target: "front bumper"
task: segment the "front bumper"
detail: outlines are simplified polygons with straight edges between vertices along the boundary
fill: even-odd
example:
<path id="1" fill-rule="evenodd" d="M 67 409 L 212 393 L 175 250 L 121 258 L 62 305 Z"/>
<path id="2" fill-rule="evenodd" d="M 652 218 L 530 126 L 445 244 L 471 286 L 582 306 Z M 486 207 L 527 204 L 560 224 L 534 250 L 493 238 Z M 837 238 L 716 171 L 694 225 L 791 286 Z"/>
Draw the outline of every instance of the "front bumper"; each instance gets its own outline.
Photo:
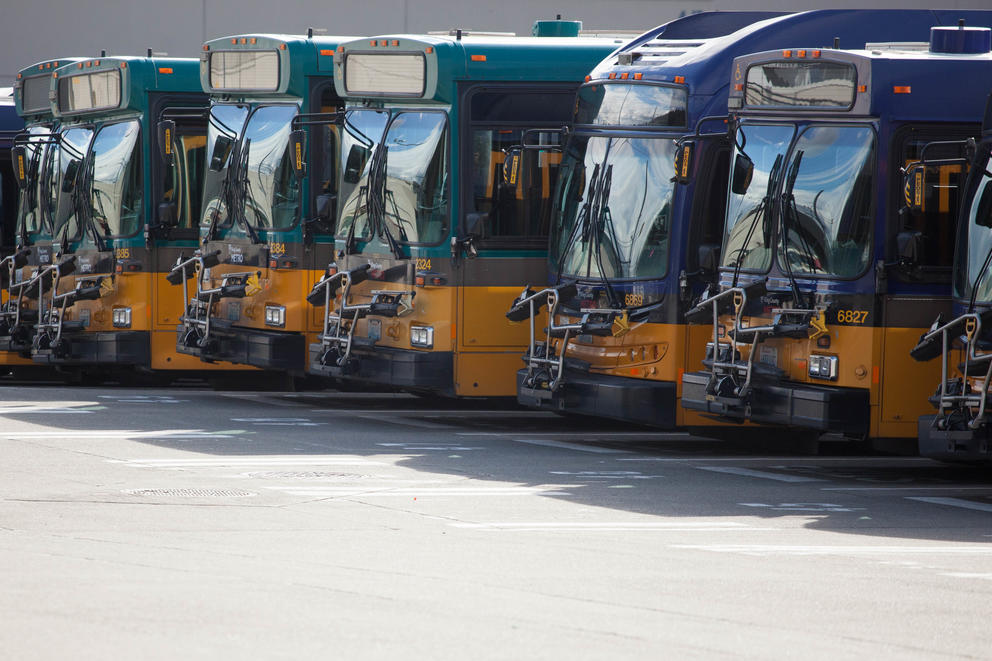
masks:
<path id="1" fill-rule="evenodd" d="M 866 435 L 870 427 L 870 412 L 869 391 L 865 389 L 843 388 L 781 381 L 772 383 L 760 382 L 754 384 L 747 401 L 716 396 L 706 393 L 711 372 L 693 372 L 682 375 L 682 407 L 737 421 L 748 420 L 752 422 L 802 428 L 859 437 Z"/>
<path id="2" fill-rule="evenodd" d="M 310 356 L 309 373 L 321 376 L 353 380 L 401 388 L 422 389 L 452 394 L 454 387 L 454 358 L 452 352 L 419 351 L 378 347 L 368 350 L 354 349 L 346 366 L 328 365 L 320 363 L 324 349 L 320 343 L 310 344 Z"/>
<path id="3" fill-rule="evenodd" d="M 150 334 L 146 331 L 101 331 L 91 332 L 62 333 L 62 346 L 57 349 L 51 348 L 37 349 L 32 352 L 32 359 L 37 363 L 49 365 L 125 365 L 146 366 L 150 365 Z"/>
<path id="4" fill-rule="evenodd" d="M 636 379 L 611 375 L 596 375 L 566 369 L 557 390 L 551 391 L 546 388 L 534 388 L 526 386 L 527 368 L 517 371 L 517 401 L 521 404 L 532 408 L 615 419 L 669 429 L 676 426 L 677 389 L 675 383 L 671 382 Z"/>
<path id="5" fill-rule="evenodd" d="M 992 439 L 988 425 L 983 425 L 977 429 L 951 430 L 939 430 L 933 424 L 937 416 L 921 416 L 918 421 L 918 447 L 921 456 L 944 461 L 992 461 Z"/>
<path id="6" fill-rule="evenodd" d="M 305 366 L 305 336 L 301 333 L 255 329 L 212 322 L 209 340 L 206 346 L 188 345 L 185 341 L 187 330 L 182 324 L 177 329 L 177 352 L 198 357 L 205 362 L 223 361 L 267 369 L 302 373 Z"/>

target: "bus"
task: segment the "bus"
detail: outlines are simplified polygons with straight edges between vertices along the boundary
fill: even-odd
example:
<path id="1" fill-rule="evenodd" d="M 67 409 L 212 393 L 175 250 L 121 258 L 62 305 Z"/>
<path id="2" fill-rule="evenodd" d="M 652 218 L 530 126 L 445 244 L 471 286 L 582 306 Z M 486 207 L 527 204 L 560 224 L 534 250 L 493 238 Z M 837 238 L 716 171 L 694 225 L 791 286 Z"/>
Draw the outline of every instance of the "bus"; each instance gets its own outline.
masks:
<path id="1" fill-rule="evenodd" d="M 939 165 L 940 191 L 932 204 L 906 210 L 900 168 L 916 160 L 927 142 L 976 135 L 992 79 L 992 54 L 960 38 L 966 28 L 934 27 L 928 44 L 867 44 L 865 50 L 822 49 L 812 45 L 741 56 L 734 61 L 729 100 L 733 149 L 720 270 L 720 287 L 687 313 L 688 322 L 706 325 L 710 343 L 703 369 L 683 375 L 682 406 L 724 419 L 745 420 L 793 428 L 801 438 L 830 433 L 841 439 L 888 444 L 888 439 L 915 438 L 922 406 L 938 376 L 936 365 L 910 361 L 907 355 L 938 312 L 949 313 L 955 222 L 963 173 L 960 165 Z"/>
<path id="2" fill-rule="evenodd" d="M 206 99 L 198 85 L 198 60 L 154 57 L 150 50 L 146 56 L 105 56 L 72 62 L 51 72 L 49 93 L 54 117 L 58 124 L 57 147 L 52 166 L 60 182 L 54 193 L 52 227 L 53 251 L 60 255 L 36 276 L 52 280 L 47 294 L 42 297 L 31 350 L 33 361 L 71 371 L 112 372 L 124 379 L 141 370 L 182 370 L 203 368 L 195 359 L 186 360 L 175 351 L 175 325 L 180 317 L 182 300 L 164 277 L 181 253 L 195 251 L 206 138 Z M 158 123 L 167 122 L 172 131 L 159 141 Z"/>
<path id="3" fill-rule="evenodd" d="M 13 253 L 17 244 L 16 222 L 18 197 L 18 187 L 13 168 L 12 151 L 15 136 L 23 130 L 24 124 L 16 110 L 13 94 L 13 88 L 0 88 L 0 255 L 5 256 Z"/>
<path id="4" fill-rule="evenodd" d="M 339 173 L 337 157 L 340 132 L 337 118 L 343 104 L 334 87 L 333 66 L 339 41 L 355 37 L 314 37 L 311 31 L 307 36 L 252 34 L 219 38 L 204 44 L 200 62 L 200 84 L 210 99 L 210 117 L 207 135 L 208 155 L 198 224 L 201 235 L 200 251 L 175 267 L 173 282 L 184 285 L 186 304 L 178 331 L 177 350 L 205 362 L 228 361 L 302 377 L 305 373 L 308 335 L 315 339 L 321 320 L 305 303 L 306 295 L 332 259 Z"/>
<path id="5" fill-rule="evenodd" d="M 57 148 L 58 131 L 48 94 L 52 73 L 61 66 L 77 61 L 77 57 L 42 61 L 18 71 L 13 90 L 14 109 L 20 118 L 23 129 L 10 140 L 10 161 L 17 194 L 13 217 L 6 216 L 1 232 L 4 258 L 0 263 L 0 282 L 3 288 L 3 301 L 0 305 L 0 365 L 21 368 L 34 364 L 30 355 L 34 324 L 37 319 L 38 282 L 31 282 L 39 269 L 48 266 L 52 258 L 52 235 L 53 207 L 59 182 L 52 165 Z M 4 202 L 11 199 L 4 191 Z"/>
<path id="6" fill-rule="evenodd" d="M 968 173 L 962 188 L 952 282 L 952 315 L 948 318 L 938 317 L 911 352 L 912 358 L 925 362 L 940 358 L 939 380 L 928 398 L 936 412 L 920 416 L 918 428 L 918 449 L 921 456 L 942 460 L 963 461 L 988 461 L 992 456 L 989 429 L 988 394 L 992 377 L 992 345 L 989 338 L 992 327 L 992 230 L 992 93 L 988 98 L 980 136 L 963 141 L 964 156 L 938 158 L 933 154 L 906 168 L 906 203 L 909 208 L 925 207 L 934 203 L 942 185 L 939 168 L 959 162 L 966 164 Z M 988 33 L 973 38 L 990 38 Z M 936 145 L 945 145 L 948 141 L 941 140 Z"/>
<path id="7" fill-rule="evenodd" d="M 581 89 L 556 193 L 548 260 L 550 289 L 528 288 L 514 302 L 507 315 L 529 325 L 531 347 L 517 376 L 517 399 L 522 405 L 566 414 L 589 415 L 664 428 L 707 426 L 711 435 L 725 424 L 680 407 L 682 373 L 695 370 L 706 353 L 707 330 L 687 324 L 684 315 L 704 290 L 716 284 L 723 230 L 722 221 L 733 144 L 726 131 L 727 98 L 735 56 L 801 43 L 861 47 L 870 39 L 907 39 L 923 34 L 933 25 L 953 21 L 948 13 L 925 11 L 823 10 L 777 15 L 743 12 L 707 12 L 678 19 L 645 33 L 599 64 Z M 541 312 L 551 321 L 542 327 L 534 318 Z M 720 433 L 741 433 L 738 428 L 723 428 Z"/>
<path id="8" fill-rule="evenodd" d="M 510 325 L 502 311 L 524 283 L 543 277 L 549 213 L 560 157 L 553 149 L 522 151 L 522 142 L 552 143 L 571 113 L 577 87 L 594 64 L 621 45 L 624 39 L 580 35 L 580 21 L 537 21 L 532 37 L 520 37 L 455 31 L 449 34 L 378 36 L 340 44 L 335 61 L 335 86 L 346 103 L 341 134 L 341 190 L 335 254 L 308 298 L 323 320 L 320 336 L 310 347 L 310 373 L 348 381 L 456 396 L 511 396 L 515 393 L 514 373 L 527 338 L 524 330 Z"/>

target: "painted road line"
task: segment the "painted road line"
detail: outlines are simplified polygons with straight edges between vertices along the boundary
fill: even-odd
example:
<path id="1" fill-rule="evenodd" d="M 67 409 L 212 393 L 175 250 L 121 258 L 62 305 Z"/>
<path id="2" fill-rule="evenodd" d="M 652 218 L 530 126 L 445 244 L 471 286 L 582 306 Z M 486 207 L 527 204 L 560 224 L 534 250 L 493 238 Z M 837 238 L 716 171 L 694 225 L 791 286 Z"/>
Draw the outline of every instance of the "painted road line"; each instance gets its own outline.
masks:
<path id="1" fill-rule="evenodd" d="M 951 555 L 992 556 L 992 546 L 984 545 L 927 546 L 886 546 L 882 545 L 872 546 L 782 545 L 750 544 L 716 544 L 712 545 L 674 544 L 669 548 L 758 556 L 882 556 L 905 555 Z"/>
<path id="2" fill-rule="evenodd" d="M 697 469 L 720 473 L 727 474 L 792 483 L 824 482 L 824 479 L 792 475 L 785 475 L 781 474 L 736 467 L 710 466 L 696 466 Z"/>
<path id="3" fill-rule="evenodd" d="M 377 446 L 400 449 L 406 451 L 466 451 L 483 450 L 487 448 L 479 446 L 441 445 L 438 444 L 430 445 L 423 443 L 376 443 Z"/>
<path id="4" fill-rule="evenodd" d="M 560 441 L 537 439 L 512 439 L 514 442 L 540 446 L 602 454 L 630 454 L 630 451 L 611 448 L 585 445 Z"/>
<path id="5" fill-rule="evenodd" d="M 727 521 L 675 521 L 653 522 L 621 521 L 597 522 L 529 522 L 451 523 L 450 526 L 463 529 L 507 531 L 561 531 L 568 532 L 591 531 L 704 531 L 745 530 L 750 531 L 759 529 L 744 523 Z"/>
<path id="6" fill-rule="evenodd" d="M 144 431 L 114 430 L 93 430 L 85 431 L 79 431 L 11 432 L 1 432 L 0 436 L 10 439 L 26 439 L 43 438 L 47 439 L 104 438 L 134 439 L 145 438 L 228 438 L 247 433 L 243 430 L 230 430 L 211 432 L 200 430 L 166 430 Z"/>
<path id="7" fill-rule="evenodd" d="M 966 500 L 956 498 L 936 497 L 906 497 L 907 500 L 911 500 L 933 504 L 950 506 L 960 508 L 988 512 L 992 512 L 992 504 L 986 503 L 978 503 Z"/>
<path id="8" fill-rule="evenodd" d="M 268 486 L 267 489 L 273 490 L 296 496 L 319 497 L 401 497 L 410 498 L 487 496 L 569 495 L 569 492 L 561 490 L 561 486 L 535 487 L 520 487 L 516 486 L 502 487 L 428 487 L 424 488 L 408 487 L 397 488 L 351 487 L 344 486 L 334 487 L 323 487 L 307 485 L 293 486 Z"/>
<path id="9" fill-rule="evenodd" d="M 212 467 L 261 466 L 359 466 L 388 465 L 383 462 L 354 457 L 320 456 L 267 456 L 262 455 L 250 457 L 243 456 L 224 458 L 187 459 L 151 459 L 105 460 L 109 463 L 117 463 L 135 467 L 176 468 L 208 468 Z"/>
<path id="10" fill-rule="evenodd" d="M 911 486 L 889 487 L 831 487 L 821 488 L 822 491 L 927 491 L 992 491 L 992 485 L 982 486 L 960 486 L 948 485 L 946 486 Z"/>

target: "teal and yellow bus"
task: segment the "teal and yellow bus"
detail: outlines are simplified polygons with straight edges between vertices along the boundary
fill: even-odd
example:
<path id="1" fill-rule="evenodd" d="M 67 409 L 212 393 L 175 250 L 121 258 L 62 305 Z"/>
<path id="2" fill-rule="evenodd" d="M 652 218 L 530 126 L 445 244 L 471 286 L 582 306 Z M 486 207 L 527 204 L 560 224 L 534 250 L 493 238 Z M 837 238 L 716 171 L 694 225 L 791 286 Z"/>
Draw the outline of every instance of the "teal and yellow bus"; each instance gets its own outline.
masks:
<path id="1" fill-rule="evenodd" d="M 202 368 L 198 360 L 186 360 L 175 352 L 175 325 L 181 313 L 182 299 L 165 278 L 179 254 L 196 250 L 199 203 L 206 143 L 206 99 L 199 87 L 197 59 L 155 58 L 149 53 L 147 57 L 100 57 L 73 62 L 50 72 L 50 96 L 53 116 L 58 123 L 57 146 L 51 165 L 59 185 L 53 191 L 52 232 L 54 259 L 35 276 L 51 282 L 40 301 L 40 314 L 32 342 L 32 360 L 66 369 L 85 368 L 131 374 L 137 368 L 167 370 Z M 159 123 L 170 125 L 165 141 L 159 140 Z"/>
<path id="2" fill-rule="evenodd" d="M 50 264 L 53 254 L 51 238 L 60 179 L 54 164 L 57 158 L 59 130 L 49 98 L 52 74 L 59 67 L 75 62 L 79 58 L 64 58 L 43 61 L 22 69 L 17 75 L 13 90 L 14 107 L 24 123 L 24 130 L 13 138 L 11 158 L 18 194 L 14 224 L 8 228 L 14 235 L 4 240 L 6 253 L 0 268 L 0 281 L 3 285 L 4 297 L 3 307 L 0 311 L 0 364 L 22 367 L 34 364 L 29 354 L 36 321 L 40 282 L 31 282 L 38 270 Z"/>
<path id="3" fill-rule="evenodd" d="M 319 341 L 310 346 L 311 373 L 368 383 L 461 396 L 513 396 L 520 353 L 528 341 L 526 329 L 509 323 L 503 313 L 524 284 L 543 282 L 549 217 L 560 157 L 557 146 L 560 128 L 571 115 L 577 88 L 594 65 L 619 46 L 624 40 L 579 36 L 578 22 L 539 21 L 534 32 L 573 36 L 527 37 L 489 36 L 458 31 L 449 35 L 388 35 L 350 41 L 338 46 L 334 66 L 335 88 L 346 103 L 340 135 L 341 180 L 335 253 L 326 273 L 308 297 L 324 319 Z M 548 149 L 520 149 L 525 140 L 536 146 L 546 142 Z"/>
<path id="4" fill-rule="evenodd" d="M 322 319 L 305 303 L 305 297 L 332 258 L 336 217 L 340 98 L 334 86 L 333 65 L 340 38 L 253 34 L 221 38 L 204 43 L 200 64 L 200 84 L 210 99 L 206 170 L 198 225 L 201 235 L 200 251 L 175 267 L 173 282 L 184 283 L 186 303 L 177 341 L 177 350 L 206 362 L 221 360 L 302 376 L 305 370 L 307 335 L 314 339 Z"/>

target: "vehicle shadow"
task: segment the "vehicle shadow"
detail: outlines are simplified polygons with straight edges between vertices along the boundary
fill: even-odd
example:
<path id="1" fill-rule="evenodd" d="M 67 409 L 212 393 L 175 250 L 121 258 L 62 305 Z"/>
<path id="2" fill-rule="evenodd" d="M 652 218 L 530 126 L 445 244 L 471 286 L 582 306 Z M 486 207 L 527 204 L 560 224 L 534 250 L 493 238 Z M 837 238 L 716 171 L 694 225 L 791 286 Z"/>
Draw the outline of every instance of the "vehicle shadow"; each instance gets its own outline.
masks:
<path id="1" fill-rule="evenodd" d="M 811 456 L 789 451 L 787 439 L 762 443 L 707 439 L 589 418 L 567 417 L 519 409 L 513 402 L 452 400 L 387 393 L 227 393 L 193 389 L 129 389 L 20 387 L 1 389 L 0 419 L 44 425 L 70 439 L 76 433 L 90 437 L 110 434 L 144 446 L 217 457 L 288 456 L 292 457 L 397 456 L 395 464 L 424 474 L 463 477 L 495 484 L 534 488 L 544 497 L 623 513 L 625 519 L 733 518 L 739 520 L 802 517 L 805 528 L 862 536 L 988 544 L 992 511 L 992 472 L 984 466 L 950 465 L 917 458 L 835 450 L 834 456 Z M 945 507 L 950 497 L 958 507 Z"/>

